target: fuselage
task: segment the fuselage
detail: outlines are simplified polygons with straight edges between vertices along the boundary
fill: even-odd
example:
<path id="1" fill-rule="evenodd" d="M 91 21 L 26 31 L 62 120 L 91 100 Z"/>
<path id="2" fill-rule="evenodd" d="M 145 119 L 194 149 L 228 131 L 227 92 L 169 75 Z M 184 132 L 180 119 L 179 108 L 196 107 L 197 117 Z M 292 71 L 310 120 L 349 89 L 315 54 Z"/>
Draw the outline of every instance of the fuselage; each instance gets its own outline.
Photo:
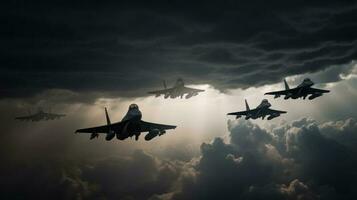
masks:
<path id="1" fill-rule="evenodd" d="M 122 122 L 124 122 L 124 124 L 121 130 L 109 130 L 109 132 L 107 135 L 106 140 L 111 140 L 116 134 L 117 139 L 122 140 L 126 139 L 126 138 L 134 136 L 138 138 L 140 134 L 140 127 L 139 123 L 142 117 L 142 113 L 141 112 L 136 104 L 131 104 L 128 111 L 124 117 L 123 116 Z"/>
<path id="2" fill-rule="evenodd" d="M 314 84 L 309 78 L 305 78 L 307 79 L 304 79 L 302 83 L 297 86 L 297 88 L 304 88 L 313 86 Z"/>
<path id="3" fill-rule="evenodd" d="M 184 86 L 182 85 L 177 85 L 177 86 L 175 85 L 172 89 L 172 91 L 167 95 L 171 98 L 175 98 L 181 96 L 183 96 L 184 95 L 183 90 Z"/>
<path id="4" fill-rule="evenodd" d="M 309 88 L 311 88 L 314 84 L 311 80 L 307 78 L 308 79 L 304 79 L 303 82 L 296 87 L 299 90 L 295 93 L 290 95 L 291 97 L 291 98 L 295 99 L 303 97 L 305 99 L 308 94 L 309 96 L 308 89 Z"/>
<path id="5" fill-rule="evenodd" d="M 169 93 L 165 94 L 164 98 L 169 98 L 167 97 L 173 98 L 180 97 L 178 96 L 183 96 L 183 93 L 184 83 L 182 79 L 178 79 L 173 87 Z"/>
<path id="6" fill-rule="evenodd" d="M 248 119 L 250 118 L 255 119 L 262 117 L 264 119 L 265 116 L 268 115 L 266 111 L 267 111 L 267 109 L 271 107 L 271 105 L 268 101 L 267 99 L 263 99 L 261 103 L 256 107 L 256 112 L 245 117 Z"/>
<path id="7" fill-rule="evenodd" d="M 41 110 L 39 110 L 38 113 L 37 112 L 34 116 L 33 114 L 32 121 L 39 121 L 45 119 L 45 113 Z"/>
<path id="8" fill-rule="evenodd" d="M 187 92 L 185 90 L 185 85 L 183 80 L 182 79 L 178 79 L 173 87 L 170 92 L 166 93 L 164 96 L 165 99 L 170 97 L 170 98 L 174 99 L 175 98 L 180 97 L 182 98 Z M 198 95 L 198 92 L 194 91 L 190 92 L 188 92 L 188 94 L 184 97 L 187 99 L 192 97 Z"/>
<path id="9" fill-rule="evenodd" d="M 137 108 L 136 104 L 132 104 L 129 108 L 128 112 L 126 114 L 123 118 L 122 121 L 140 121 L 142 117 L 142 114 L 138 107 Z"/>
<path id="10" fill-rule="evenodd" d="M 263 109 L 271 107 L 271 105 L 268 101 L 267 99 L 263 99 L 261 103 L 255 108 L 258 109 Z"/>

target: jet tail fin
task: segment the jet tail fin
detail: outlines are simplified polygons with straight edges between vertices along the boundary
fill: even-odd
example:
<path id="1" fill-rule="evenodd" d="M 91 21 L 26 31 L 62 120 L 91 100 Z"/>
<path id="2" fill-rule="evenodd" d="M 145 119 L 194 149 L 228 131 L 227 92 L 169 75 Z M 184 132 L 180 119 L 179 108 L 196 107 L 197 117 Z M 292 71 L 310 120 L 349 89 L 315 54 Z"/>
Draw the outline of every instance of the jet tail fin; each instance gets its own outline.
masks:
<path id="1" fill-rule="evenodd" d="M 290 89 L 288 84 L 287 83 L 285 79 L 284 80 L 285 90 L 289 90 Z"/>
<path id="2" fill-rule="evenodd" d="M 245 100 L 246 110 L 249 111 L 250 109 L 246 99 Z"/>
<path id="3" fill-rule="evenodd" d="M 163 82 L 164 89 L 167 89 L 166 81 L 164 79 Z"/>
<path id="4" fill-rule="evenodd" d="M 107 109 L 105 106 L 105 113 L 106 117 L 107 125 L 111 125 L 110 119 L 107 111 Z"/>

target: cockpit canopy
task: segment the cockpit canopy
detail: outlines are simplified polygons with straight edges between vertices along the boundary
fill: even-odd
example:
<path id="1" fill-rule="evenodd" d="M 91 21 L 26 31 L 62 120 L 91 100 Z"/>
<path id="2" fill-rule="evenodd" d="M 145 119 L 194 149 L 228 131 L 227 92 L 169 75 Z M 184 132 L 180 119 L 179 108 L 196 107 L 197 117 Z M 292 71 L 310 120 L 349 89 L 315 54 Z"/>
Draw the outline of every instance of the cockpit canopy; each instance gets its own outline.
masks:
<path id="1" fill-rule="evenodd" d="M 129 110 L 134 109 L 139 109 L 138 105 L 136 104 L 132 104 L 129 106 Z"/>
<path id="2" fill-rule="evenodd" d="M 258 108 L 265 107 L 270 107 L 271 105 L 268 101 L 267 99 L 263 99 L 259 106 L 258 107 Z"/>
<path id="3" fill-rule="evenodd" d="M 300 85 L 303 86 L 312 86 L 314 83 L 310 80 L 312 79 L 307 78 L 306 77 Z"/>
<path id="4" fill-rule="evenodd" d="M 176 82 L 176 86 L 183 86 L 184 84 L 184 82 L 182 78 L 178 78 Z"/>

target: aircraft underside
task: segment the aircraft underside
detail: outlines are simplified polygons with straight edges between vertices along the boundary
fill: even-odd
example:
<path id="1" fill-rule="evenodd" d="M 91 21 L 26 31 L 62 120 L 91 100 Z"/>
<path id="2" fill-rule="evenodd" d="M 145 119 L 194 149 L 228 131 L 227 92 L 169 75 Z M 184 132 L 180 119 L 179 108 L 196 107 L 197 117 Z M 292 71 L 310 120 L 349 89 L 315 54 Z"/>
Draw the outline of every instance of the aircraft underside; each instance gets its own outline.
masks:
<path id="1" fill-rule="evenodd" d="M 284 99 L 286 100 L 290 98 L 293 99 L 297 99 L 299 98 L 306 99 L 307 96 L 309 100 L 312 100 L 318 97 L 324 95 L 321 93 L 312 93 L 314 94 L 308 93 L 303 93 L 301 94 L 289 94 L 285 95 Z M 280 97 L 280 95 L 275 95 L 274 98 L 276 98 Z"/>

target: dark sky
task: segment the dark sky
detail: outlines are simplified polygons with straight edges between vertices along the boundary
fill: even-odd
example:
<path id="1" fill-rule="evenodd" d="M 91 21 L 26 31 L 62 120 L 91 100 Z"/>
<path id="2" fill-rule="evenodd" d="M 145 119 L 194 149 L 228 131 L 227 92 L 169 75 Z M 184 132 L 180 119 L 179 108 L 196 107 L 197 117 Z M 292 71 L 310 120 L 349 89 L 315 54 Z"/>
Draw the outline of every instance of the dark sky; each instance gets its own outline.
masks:
<path id="1" fill-rule="evenodd" d="M 186 1 L 12 1 L 0 3 L 1 26 L 0 33 L 0 125 L 0 199 L 113 199 L 138 200 L 235 199 L 314 200 L 357 199 L 357 113 L 356 109 L 357 85 L 357 2 L 344 0 L 305 1 L 291 0 L 260 1 L 256 0 Z M 107 106 L 113 122 L 119 120 L 132 102 L 138 103 L 145 120 L 159 123 L 176 124 L 178 128 L 150 142 L 127 140 L 106 142 L 103 137 L 90 141 L 86 135 L 72 134 L 77 128 L 104 124 L 103 108 Z M 305 77 L 311 77 L 317 88 L 330 89 L 330 93 L 311 101 L 286 101 L 263 96 L 264 92 L 283 88 L 282 79 L 286 78 L 291 86 L 296 86 Z M 252 108 L 259 104 L 262 98 L 268 98 L 274 109 L 287 110 L 287 114 L 271 121 L 249 120 L 228 118 L 226 113 L 244 109 L 244 99 L 248 99 Z M 204 93 L 187 100 L 174 100 L 149 97 L 147 91 L 161 89 L 163 79 L 171 85 L 180 76 L 189 84 L 206 89 Z M 46 110 L 52 107 L 54 112 L 67 113 L 66 117 L 60 120 L 32 123 L 14 121 L 14 117 L 35 110 L 40 106 Z"/>
<path id="2" fill-rule="evenodd" d="M 209 84 L 221 90 L 232 88 L 244 88 L 278 82 L 287 76 L 323 70 L 334 64 L 344 64 L 356 57 L 356 45 L 357 25 L 355 21 L 356 15 L 356 4 L 352 1 L 269 1 L 269 3 L 253 0 L 247 1 L 125 1 L 88 1 L 82 2 L 14 1 L 9 5 L 1 6 L 2 24 L 1 33 L 1 97 L 17 97 L 30 96 L 48 89 L 67 89 L 78 92 L 103 92 L 113 96 L 144 96 L 147 90 L 160 86 L 163 79 L 171 80 L 182 77 L 192 84 Z"/>

